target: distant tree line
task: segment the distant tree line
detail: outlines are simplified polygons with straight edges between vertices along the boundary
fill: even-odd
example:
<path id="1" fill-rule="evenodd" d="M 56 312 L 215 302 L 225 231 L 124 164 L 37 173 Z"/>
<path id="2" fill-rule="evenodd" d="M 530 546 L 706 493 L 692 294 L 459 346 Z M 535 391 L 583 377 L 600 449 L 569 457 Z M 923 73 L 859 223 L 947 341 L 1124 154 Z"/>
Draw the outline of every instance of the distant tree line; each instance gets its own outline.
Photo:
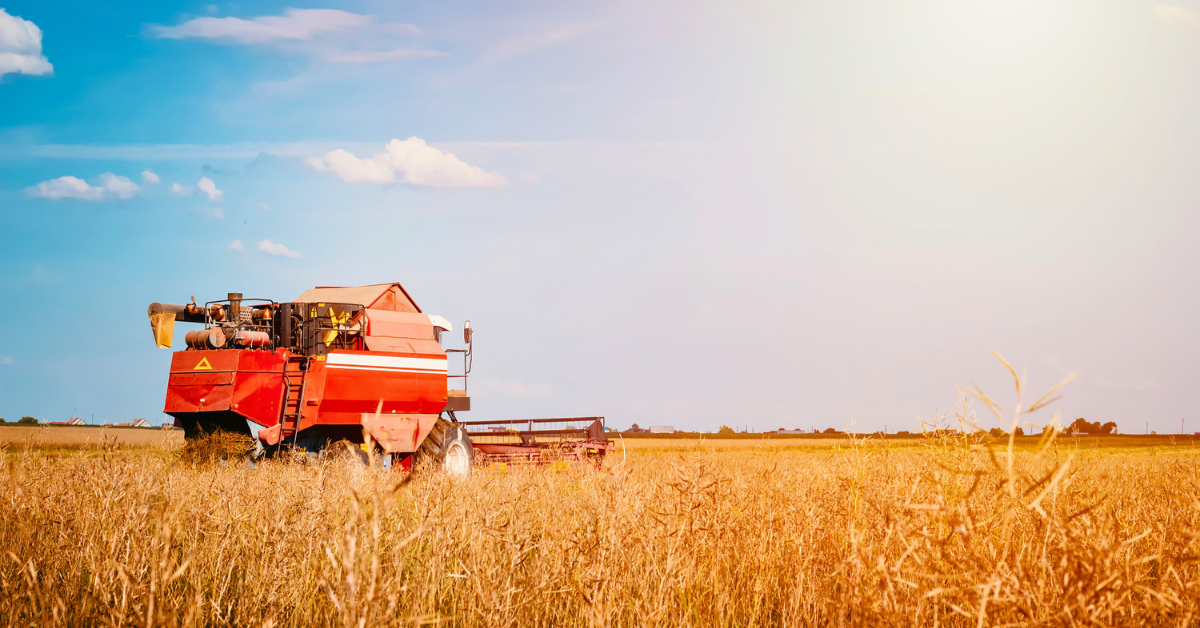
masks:
<path id="1" fill-rule="evenodd" d="M 37 425 L 39 424 L 38 420 L 34 417 L 28 416 L 24 416 L 14 423 L 17 425 Z M 0 418 L 0 425 L 9 424 L 4 418 Z"/>
<path id="2" fill-rule="evenodd" d="M 1108 435 L 1115 434 L 1117 426 L 1114 422 L 1108 422 L 1101 424 L 1098 422 L 1089 422 L 1081 417 L 1072 422 L 1065 430 L 1069 432 L 1093 435 Z"/>
<path id="3" fill-rule="evenodd" d="M 1081 417 L 1062 429 L 1063 432 L 1070 433 L 1092 435 L 1110 435 L 1117 434 L 1117 426 L 1115 422 L 1090 422 Z M 727 425 L 721 425 L 716 432 L 716 436 L 723 437 L 747 437 L 753 434 L 760 436 L 777 434 L 773 431 L 765 432 L 740 432 Z M 696 437 L 710 432 L 692 432 L 679 430 L 671 434 L 657 434 L 654 436 L 669 437 Z M 988 435 L 997 438 L 1008 437 L 1009 430 L 997 427 L 986 431 Z M 635 423 L 627 431 L 613 430 L 621 433 L 628 434 L 648 434 L 649 430 L 641 427 Z M 806 434 L 836 435 L 845 433 L 843 431 L 830 427 L 823 430 L 814 430 Z M 932 430 L 929 434 L 945 434 L 956 433 L 956 430 Z M 922 432 L 912 433 L 906 430 L 895 432 L 897 436 L 918 435 Z M 1026 436 L 1026 431 L 1018 426 L 1015 430 L 1015 436 Z M 979 433 L 983 432 L 982 428 L 977 428 Z M 782 429 L 777 433 L 783 433 Z"/>

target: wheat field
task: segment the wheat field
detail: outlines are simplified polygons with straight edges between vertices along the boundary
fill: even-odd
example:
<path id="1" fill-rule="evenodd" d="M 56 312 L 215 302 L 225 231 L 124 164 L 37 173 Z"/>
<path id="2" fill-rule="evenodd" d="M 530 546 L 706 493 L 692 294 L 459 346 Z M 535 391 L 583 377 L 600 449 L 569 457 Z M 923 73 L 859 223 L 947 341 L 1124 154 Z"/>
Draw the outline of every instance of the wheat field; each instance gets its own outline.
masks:
<path id="1" fill-rule="evenodd" d="M 619 451 L 602 467 L 482 468 L 461 481 L 435 474 L 402 479 L 398 475 L 337 460 L 318 463 L 271 461 L 251 470 L 236 464 L 187 465 L 174 445 L 128 447 L 111 440 L 72 452 L 47 453 L 32 442 L 8 447 L 2 462 L 7 489 L 0 506 L 0 620 L 4 625 L 471 626 L 669 626 L 1194 624 L 1199 605 L 1197 526 L 1200 522 L 1200 479 L 1193 450 L 1099 453 L 1052 440 L 1014 454 L 1010 472 L 1005 446 L 965 435 L 940 435 L 904 445 L 848 439 L 823 449 L 758 445 Z"/>

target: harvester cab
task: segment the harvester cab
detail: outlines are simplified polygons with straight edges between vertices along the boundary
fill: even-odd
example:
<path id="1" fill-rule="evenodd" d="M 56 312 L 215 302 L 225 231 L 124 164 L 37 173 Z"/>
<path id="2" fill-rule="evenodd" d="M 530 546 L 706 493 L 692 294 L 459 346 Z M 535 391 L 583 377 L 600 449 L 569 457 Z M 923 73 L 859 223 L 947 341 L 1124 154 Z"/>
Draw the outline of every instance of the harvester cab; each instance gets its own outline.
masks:
<path id="1" fill-rule="evenodd" d="M 151 303 L 148 312 L 157 347 L 172 348 L 175 322 L 203 325 L 185 334 L 186 349 L 173 353 L 164 410 L 189 440 L 220 430 L 248 435 L 255 442 L 255 457 L 291 448 L 319 456 L 340 440 L 359 444 L 363 453 L 373 447 L 389 465 L 409 471 L 415 463 L 466 474 L 474 462 L 542 462 L 566 457 L 599 461 L 612 446 L 605 433 L 603 417 L 463 422 L 455 414 L 472 408 L 467 385 L 473 357 L 473 333 L 468 320 L 463 327 L 463 348 L 443 349 L 443 335 L 454 330 L 447 319 L 424 313 L 399 283 L 352 287 L 320 287 L 307 290 L 292 302 L 244 298 L 241 293 L 229 293 L 224 300 L 182 304 Z M 461 354 L 462 368 L 449 369 L 449 354 Z"/>

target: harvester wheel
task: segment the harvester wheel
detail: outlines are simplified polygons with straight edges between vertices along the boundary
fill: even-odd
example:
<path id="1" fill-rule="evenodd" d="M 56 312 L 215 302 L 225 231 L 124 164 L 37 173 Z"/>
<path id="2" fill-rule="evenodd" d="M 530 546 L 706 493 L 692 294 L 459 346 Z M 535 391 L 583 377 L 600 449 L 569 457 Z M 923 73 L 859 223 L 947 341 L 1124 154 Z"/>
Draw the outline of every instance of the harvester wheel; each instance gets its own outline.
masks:
<path id="1" fill-rule="evenodd" d="M 439 419 L 433 429 L 414 454 L 414 469 L 433 470 L 440 470 L 455 476 L 465 476 L 469 474 L 474 461 L 473 446 L 465 429 L 459 425 L 443 419 Z"/>

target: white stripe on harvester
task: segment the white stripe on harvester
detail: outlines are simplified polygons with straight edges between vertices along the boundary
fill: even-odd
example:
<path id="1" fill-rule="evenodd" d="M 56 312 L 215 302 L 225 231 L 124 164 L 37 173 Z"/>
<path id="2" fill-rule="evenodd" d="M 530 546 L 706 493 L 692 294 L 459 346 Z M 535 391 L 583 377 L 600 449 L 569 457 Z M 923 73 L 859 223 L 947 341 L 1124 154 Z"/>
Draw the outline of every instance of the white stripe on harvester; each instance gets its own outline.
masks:
<path id="1" fill-rule="evenodd" d="M 377 370 L 413 370 L 446 372 L 447 368 L 447 358 L 420 358 L 337 353 L 327 355 L 326 362 L 329 367 L 335 367 Z"/>

